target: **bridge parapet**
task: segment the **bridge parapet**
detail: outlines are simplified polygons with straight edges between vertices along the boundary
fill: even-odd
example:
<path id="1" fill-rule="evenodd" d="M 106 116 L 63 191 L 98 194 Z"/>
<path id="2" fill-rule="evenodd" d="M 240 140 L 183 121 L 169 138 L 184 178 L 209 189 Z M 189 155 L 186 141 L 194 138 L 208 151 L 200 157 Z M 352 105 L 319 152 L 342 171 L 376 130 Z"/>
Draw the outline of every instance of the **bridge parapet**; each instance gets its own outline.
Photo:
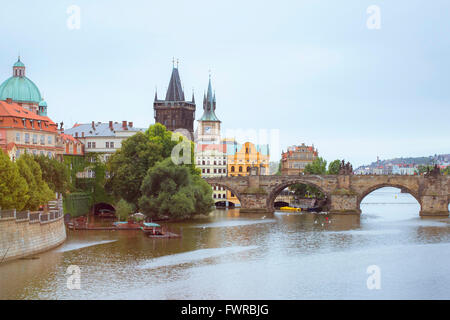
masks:
<path id="1" fill-rule="evenodd" d="M 204 179 L 210 184 L 223 186 L 233 192 L 241 202 L 241 211 L 254 212 L 274 212 L 273 204 L 278 194 L 289 185 L 298 184 L 304 184 L 316 187 L 324 193 L 328 200 L 328 208 L 331 213 L 361 214 L 360 204 L 364 197 L 373 191 L 386 186 L 401 188 L 411 194 L 421 205 L 420 215 L 448 215 L 448 206 L 450 195 L 450 176 L 416 176 L 394 175 L 348 175 L 330 175 L 260 176 L 214 177 Z"/>

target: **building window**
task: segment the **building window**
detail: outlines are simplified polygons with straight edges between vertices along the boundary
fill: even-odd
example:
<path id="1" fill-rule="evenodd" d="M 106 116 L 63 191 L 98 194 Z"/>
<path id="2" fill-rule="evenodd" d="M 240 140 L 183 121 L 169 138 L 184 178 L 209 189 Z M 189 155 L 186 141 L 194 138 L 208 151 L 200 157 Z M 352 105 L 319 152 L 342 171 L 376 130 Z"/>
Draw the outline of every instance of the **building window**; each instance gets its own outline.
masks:
<path id="1" fill-rule="evenodd" d="M 16 133 L 16 142 L 20 142 L 20 133 Z"/>
<path id="2" fill-rule="evenodd" d="M 106 142 L 106 148 L 109 148 L 109 142 Z"/>
<path id="3" fill-rule="evenodd" d="M 96 142 L 92 142 L 92 148 L 96 148 Z"/>
<path id="4" fill-rule="evenodd" d="M 48 152 L 48 157 L 51 158 L 52 158 L 52 153 L 50 152 Z"/>
<path id="5" fill-rule="evenodd" d="M 52 136 L 48 136 L 48 140 L 47 138 L 48 142 L 49 145 L 52 144 Z"/>
<path id="6" fill-rule="evenodd" d="M 46 136 L 42 135 L 40 137 L 40 144 L 43 145 L 45 144 L 45 137 Z"/>
<path id="7" fill-rule="evenodd" d="M 217 169 L 214 169 L 214 173 L 217 173 Z"/>
<path id="8" fill-rule="evenodd" d="M 37 135 L 35 134 L 33 134 L 33 144 L 37 144 Z"/>
<path id="9" fill-rule="evenodd" d="M 87 147 L 90 148 L 91 148 L 91 142 L 88 142 Z"/>
<path id="10" fill-rule="evenodd" d="M 210 169 L 207 169 L 207 173 L 209 174 L 210 173 Z"/>
<path id="11" fill-rule="evenodd" d="M 110 142 L 110 148 L 114 148 L 114 142 Z"/>
<path id="12" fill-rule="evenodd" d="M 235 172 L 235 170 L 234 166 L 231 166 L 231 172 Z"/>
<path id="13" fill-rule="evenodd" d="M 243 169 L 242 166 L 239 166 L 239 172 L 242 172 Z"/>
<path id="14" fill-rule="evenodd" d="M 20 156 L 20 150 L 16 150 L 16 158 L 17 160 Z"/>
<path id="15" fill-rule="evenodd" d="M 248 166 L 247 168 L 247 172 L 250 172 L 250 167 Z"/>

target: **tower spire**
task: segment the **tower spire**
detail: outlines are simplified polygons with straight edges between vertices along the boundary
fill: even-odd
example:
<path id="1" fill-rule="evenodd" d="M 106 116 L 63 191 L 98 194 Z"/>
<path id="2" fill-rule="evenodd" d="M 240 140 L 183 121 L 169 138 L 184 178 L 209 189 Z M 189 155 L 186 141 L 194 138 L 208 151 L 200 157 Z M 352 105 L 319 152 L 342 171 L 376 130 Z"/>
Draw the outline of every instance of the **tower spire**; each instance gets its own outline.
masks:
<path id="1" fill-rule="evenodd" d="M 204 112 L 202 117 L 201 117 L 200 121 L 220 121 L 215 114 L 215 93 L 213 94 L 212 86 L 211 81 L 211 75 L 209 74 L 208 88 L 207 91 L 206 96 L 204 93 L 203 106 Z"/>

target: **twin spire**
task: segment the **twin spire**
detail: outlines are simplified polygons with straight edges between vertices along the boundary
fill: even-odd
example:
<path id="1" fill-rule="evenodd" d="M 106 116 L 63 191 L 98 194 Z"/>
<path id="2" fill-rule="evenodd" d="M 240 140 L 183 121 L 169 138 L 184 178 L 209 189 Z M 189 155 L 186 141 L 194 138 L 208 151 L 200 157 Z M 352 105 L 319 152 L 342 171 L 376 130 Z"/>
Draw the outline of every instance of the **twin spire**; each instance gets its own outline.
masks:
<path id="1" fill-rule="evenodd" d="M 215 92 L 213 93 L 212 89 L 211 80 L 211 74 L 209 77 L 208 90 L 206 95 L 204 94 L 203 102 L 203 106 L 204 112 L 200 120 L 201 121 L 220 121 L 215 114 L 216 105 L 216 101 Z"/>

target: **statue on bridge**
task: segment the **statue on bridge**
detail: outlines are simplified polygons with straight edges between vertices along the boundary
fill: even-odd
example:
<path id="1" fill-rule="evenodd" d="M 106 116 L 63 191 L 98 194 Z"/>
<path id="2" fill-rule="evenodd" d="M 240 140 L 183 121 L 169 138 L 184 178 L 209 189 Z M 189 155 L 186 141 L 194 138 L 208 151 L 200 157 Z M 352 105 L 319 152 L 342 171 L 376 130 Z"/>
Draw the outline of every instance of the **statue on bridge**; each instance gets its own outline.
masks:
<path id="1" fill-rule="evenodd" d="M 344 160 L 342 160 L 340 164 L 339 175 L 353 175 L 353 168 L 349 161 L 346 164 Z"/>
<path id="2" fill-rule="evenodd" d="M 428 166 L 427 168 L 427 172 L 424 175 L 428 177 L 436 177 L 440 175 L 441 174 L 439 166 L 436 163 L 433 168 L 433 169 L 430 170 Z"/>

